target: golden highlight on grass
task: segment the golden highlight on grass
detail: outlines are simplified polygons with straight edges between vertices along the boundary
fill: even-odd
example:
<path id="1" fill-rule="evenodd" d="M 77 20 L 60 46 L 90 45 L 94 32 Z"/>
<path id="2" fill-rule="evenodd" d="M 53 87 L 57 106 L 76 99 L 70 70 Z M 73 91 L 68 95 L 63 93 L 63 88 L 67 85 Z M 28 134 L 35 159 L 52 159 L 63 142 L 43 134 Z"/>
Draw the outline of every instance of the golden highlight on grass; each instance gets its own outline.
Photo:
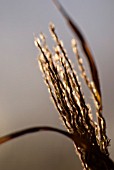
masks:
<path id="1" fill-rule="evenodd" d="M 68 132 L 72 135 L 72 139 L 84 168 L 88 170 L 89 169 L 93 170 L 93 169 L 97 170 L 104 169 L 114 169 L 114 165 L 113 161 L 109 157 L 108 147 L 109 145 L 109 140 L 106 133 L 106 123 L 102 113 L 102 100 L 99 80 L 97 68 L 90 50 L 87 43 L 82 34 L 78 28 L 71 19 L 63 8 L 58 2 L 59 1 L 54 1 L 57 7 L 66 19 L 68 24 L 75 34 L 79 39 L 86 58 L 88 61 L 90 67 L 90 71 L 92 76 L 92 82 L 87 75 L 84 67 L 83 62 L 78 50 L 76 41 L 74 38 L 72 41 L 72 47 L 74 54 L 76 57 L 84 80 L 92 95 L 96 110 L 96 114 L 97 122 L 94 121 L 92 117 L 92 111 L 91 107 L 87 103 L 84 94 L 82 90 L 81 84 L 71 62 L 68 57 L 67 53 L 62 41 L 61 41 L 56 33 L 54 24 L 50 23 L 49 30 L 51 35 L 54 41 L 53 51 L 50 50 L 46 42 L 46 37 L 42 34 L 40 34 L 40 38 L 35 38 L 35 43 L 36 47 L 40 50 L 40 54 L 38 60 L 41 70 L 44 76 L 44 80 L 47 85 L 53 101 L 63 121 L 63 122 L 66 127 Z M 100 163 L 97 161 L 100 160 Z"/>
<path id="2" fill-rule="evenodd" d="M 46 42 L 46 38 L 42 33 L 39 38 L 35 38 L 35 44 L 41 52 L 38 58 L 39 65 L 44 76 L 44 80 L 47 85 L 52 98 L 56 107 L 59 112 L 62 119 L 68 131 L 72 136 L 72 139 L 76 147 L 77 152 L 80 158 L 85 169 L 89 169 L 95 166 L 95 161 L 94 155 L 97 155 L 99 152 L 99 157 L 109 157 L 108 149 L 109 141 L 106 134 L 106 130 L 105 121 L 102 115 L 102 111 L 100 107 L 100 97 L 96 96 L 97 92 L 96 86 L 93 81 L 90 81 L 87 75 L 77 48 L 76 42 L 73 38 L 72 45 L 73 51 L 78 60 L 79 65 L 84 79 L 92 94 L 96 109 L 96 116 L 98 119 L 97 123 L 93 120 L 90 106 L 86 103 L 84 93 L 82 90 L 78 77 L 73 67 L 71 62 L 68 57 L 62 41 L 58 37 L 55 31 L 55 26 L 51 23 L 49 27 L 50 32 L 53 39 L 55 43 L 53 47 L 53 51 L 51 52 Z M 104 167 L 107 165 L 101 165 Z M 105 162 L 102 163 L 105 164 Z"/>
<path id="3" fill-rule="evenodd" d="M 82 58 L 80 55 L 75 38 L 72 41 L 72 48 L 74 55 L 77 59 L 80 70 L 83 78 L 93 97 L 93 101 L 95 105 L 97 122 L 93 120 L 92 108 L 88 105 L 80 82 L 77 74 L 73 67 L 72 62 L 70 61 L 63 43 L 59 38 L 55 30 L 55 26 L 51 23 L 49 27 L 50 34 L 54 41 L 53 51 L 50 50 L 47 44 L 46 39 L 43 33 L 40 34 L 39 38 L 35 37 L 34 42 L 36 47 L 39 49 L 40 53 L 38 59 L 39 64 L 42 72 L 44 76 L 44 80 L 47 86 L 55 106 L 58 111 L 67 130 L 68 131 L 64 131 L 53 127 L 44 126 L 40 127 L 33 127 L 9 134 L 0 138 L 0 144 L 4 143 L 11 140 L 24 135 L 38 132 L 43 131 L 51 131 L 59 133 L 71 139 L 73 142 L 82 164 L 85 170 L 114 170 L 114 162 L 110 159 L 109 154 L 108 148 L 110 140 L 108 138 L 106 132 L 106 123 L 102 112 L 102 99 L 100 87 L 100 83 L 97 68 L 93 56 L 87 43 L 80 30 L 77 26 L 68 15 L 64 9 L 57 0 L 53 0 L 53 1 L 66 20 L 69 26 L 74 33 L 74 34 L 78 39 L 81 45 L 81 49 L 84 53 L 87 60 L 89 64 L 92 82 L 86 73 L 86 70 L 83 64 Z"/>

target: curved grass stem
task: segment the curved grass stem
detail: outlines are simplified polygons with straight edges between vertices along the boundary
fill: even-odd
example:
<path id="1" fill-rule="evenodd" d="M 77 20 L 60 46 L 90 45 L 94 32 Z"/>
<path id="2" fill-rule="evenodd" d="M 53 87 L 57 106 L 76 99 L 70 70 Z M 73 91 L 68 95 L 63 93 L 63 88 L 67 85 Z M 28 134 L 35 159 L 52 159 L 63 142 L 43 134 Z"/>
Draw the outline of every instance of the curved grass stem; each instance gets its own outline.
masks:
<path id="1" fill-rule="evenodd" d="M 25 129 L 20 130 L 13 133 L 11 133 L 7 135 L 0 137 L 0 144 L 2 144 L 13 139 L 20 137 L 25 135 L 39 132 L 43 131 L 47 131 L 56 132 L 65 136 L 69 138 L 71 138 L 71 134 L 70 134 L 66 131 L 56 128 L 47 126 L 40 126 L 38 127 L 32 127 Z"/>

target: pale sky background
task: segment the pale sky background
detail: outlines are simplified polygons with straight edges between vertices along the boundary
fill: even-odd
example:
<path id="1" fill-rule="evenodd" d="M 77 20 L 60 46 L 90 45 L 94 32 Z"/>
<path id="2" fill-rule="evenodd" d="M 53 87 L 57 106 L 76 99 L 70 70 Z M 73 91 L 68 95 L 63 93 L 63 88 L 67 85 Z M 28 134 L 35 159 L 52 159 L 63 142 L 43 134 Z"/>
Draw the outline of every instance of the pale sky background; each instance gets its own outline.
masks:
<path id="1" fill-rule="evenodd" d="M 33 38 L 34 32 L 37 36 L 42 30 L 47 36 L 49 44 L 51 44 L 48 29 L 48 22 L 53 21 L 57 29 L 58 34 L 65 43 L 67 51 L 72 55 L 70 59 L 74 59 L 73 54 L 71 54 L 70 41 L 73 36 L 67 27 L 65 22 L 53 4 L 51 0 L 9 0 L 0 0 L 0 134 L 1 136 L 17 130 L 36 125 L 48 125 L 61 128 L 64 128 L 58 114 L 50 100 L 47 88 L 43 82 L 42 75 L 38 66 L 36 58 L 37 58 L 38 52 L 34 45 Z M 93 1 L 89 0 L 84 1 L 74 0 L 67 1 L 65 0 L 60 0 L 61 3 L 75 21 L 80 27 L 88 41 L 94 55 L 98 67 L 102 89 L 104 112 L 107 122 L 109 139 L 111 138 L 111 144 L 110 151 L 112 159 L 114 160 L 114 136 L 113 132 L 114 128 L 114 0 L 97 0 Z M 3 170 L 47 170 L 72 170 L 82 170 L 78 157 L 76 156 L 72 142 L 65 137 L 58 134 L 44 132 L 19 138 L 0 146 L 0 169 Z"/>

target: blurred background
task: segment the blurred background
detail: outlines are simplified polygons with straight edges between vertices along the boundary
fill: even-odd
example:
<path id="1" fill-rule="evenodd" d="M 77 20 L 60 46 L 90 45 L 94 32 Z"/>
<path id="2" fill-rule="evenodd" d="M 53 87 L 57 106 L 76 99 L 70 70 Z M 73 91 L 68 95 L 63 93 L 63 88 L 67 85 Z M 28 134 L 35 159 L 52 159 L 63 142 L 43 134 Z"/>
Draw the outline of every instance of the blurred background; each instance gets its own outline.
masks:
<path id="1" fill-rule="evenodd" d="M 54 22 L 59 36 L 64 42 L 65 46 L 72 61 L 75 61 L 71 48 L 70 42 L 73 35 L 68 28 L 62 17 L 53 4 L 51 0 L 31 0 L 16 1 L 0 0 L 0 136 L 4 135 L 14 131 L 28 127 L 39 125 L 48 125 L 64 129 L 64 128 L 57 112 L 52 103 L 46 86 L 43 81 L 42 75 L 38 66 L 37 61 L 38 51 L 34 45 L 34 39 L 33 34 L 38 35 L 41 31 L 45 33 L 48 40 L 48 44 L 52 47 L 52 41 L 48 30 L 48 26 L 50 21 Z M 107 122 L 107 130 L 109 138 L 111 138 L 111 142 L 110 151 L 112 159 L 114 160 L 114 136 L 113 132 L 114 128 L 114 55 L 114 0 L 98 0 L 94 1 L 88 0 L 84 1 L 74 0 L 70 1 L 60 0 L 61 3 L 70 15 L 79 26 L 87 39 L 94 55 L 98 67 L 102 89 L 104 114 Z M 33 134 L 16 139 L 0 146 L 0 168 L 3 170 L 26 170 L 24 169 L 33 170 L 50 170 L 54 169 L 57 170 L 82 169 L 81 164 L 78 157 L 75 153 L 74 147 L 71 141 L 63 136 L 52 132 L 43 132 L 41 133 Z M 91 97 L 89 93 L 89 99 L 91 102 Z"/>

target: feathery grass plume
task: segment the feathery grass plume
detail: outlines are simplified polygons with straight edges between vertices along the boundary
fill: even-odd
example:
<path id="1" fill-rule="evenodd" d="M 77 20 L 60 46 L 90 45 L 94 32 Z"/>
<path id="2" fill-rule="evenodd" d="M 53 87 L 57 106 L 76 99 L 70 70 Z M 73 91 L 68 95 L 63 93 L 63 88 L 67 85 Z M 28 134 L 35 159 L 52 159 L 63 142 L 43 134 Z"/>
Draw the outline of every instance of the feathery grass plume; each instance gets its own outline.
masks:
<path id="1" fill-rule="evenodd" d="M 99 128 L 100 132 L 100 135 L 102 143 L 101 147 L 106 148 L 109 142 L 109 141 L 106 134 L 106 125 L 105 120 L 102 115 L 102 99 L 100 87 L 100 83 L 97 68 L 94 59 L 88 44 L 85 39 L 77 25 L 74 23 L 65 10 L 57 0 L 53 0 L 53 1 L 57 8 L 61 13 L 67 22 L 68 25 L 74 34 L 80 41 L 81 46 L 86 58 L 88 62 L 90 67 L 90 71 L 93 81 L 92 83 L 89 83 L 87 76 L 84 76 L 85 74 L 85 70 L 83 66 L 79 60 L 80 57 L 77 52 L 77 56 L 81 70 L 83 74 L 84 78 L 90 90 L 91 92 L 92 90 L 93 95 L 95 98 L 96 109 L 98 116 L 97 115 Z M 108 150 L 106 149 L 105 149 L 107 153 L 108 155 Z"/>
<path id="2" fill-rule="evenodd" d="M 50 51 L 48 46 L 44 35 L 40 33 L 40 39 L 35 37 L 35 44 L 40 50 L 40 55 L 38 59 L 41 69 L 44 75 L 44 79 L 47 85 L 52 98 L 57 109 L 66 127 L 67 131 L 63 131 L 63 130 L 52 127 L 46 126 L 42 126 L 32 127 L 25 129 L 0 137 L 0 145 L 6 142 L 21 136 L 42 131 L 50 131 L 59 133 L 66 136 L 72 140 L 74 144 L 83 166 L 85 170 L 114 170 L 114 162 L 110 159 L 108 149 L 109 144 L 109 140 L 106 133 L 106 123 L 104 118 L 102 114 L 102 99 L 98 74 L 97 68 L 93 57 L 88 45 L 81 32 L 77 26 L 72 20 L 57 0 L 53 0 L 53 1 L 66 20 L 69 26 L 74 33 L 75 36 L 77 36 L 80 42 L 82 49 L 89 64 L 91 76 L 92 76 L 92 82 L 88 77 L 85 70 L 82 59 L 78 51 L 77 44 L 75 39 L 72 40 L 72 48 L 75 55 L 78 61 L 79 66 L 82 74 L 82 76 L 90 91 L 93 96 L 93 100 L 95 105 L 96 111 L 97 122 L 93 121 L 91 107 L 87 103 L 85 99 L 84 93 L 82 90 L 81 85 L 78 79 L 78 77 L 73 67 L 71 62 L 68 57 L 62 41 L 60 41 L 55 31 L 55 28 L 53 24 L 50 24 L 50 32 L 55 42 L 54 48 L 53 52 Z"/>
<path id="3" fill-rule="evenodd" d="M 75 55 L 76 55 L 82 74 L 82 75 L 94 98 L 93 98 L 96 108 L 96 115 L 98 119 L 97 123 L 93 120 L 90 106 L 86 103 L 84 94 L 82 91 L 81 85 L 78 79 L 78 77 L 73 67 L 71 62 L 68 57 L 62 41 L 58 37 L 55 31 L 54 24 L 51 23 L 49 27 L 50 32 L 53 39 L 55 43 L 53 48 L 53 52 L 51 52 L 46 42 L 45 36 L 41 33 L 39 38 L 35 38 L 35 43 L 36 47 L 40 50 L 40 54 L 38 58 L 38 61 L 40 65 L 41 70 L 44 76 L 44 80 L 47 85 L 52 98 L 56 107 L 59 112 L 64 124 L 66 127 L 69 134 L 70 134 L 82 163 L 84 168 L 88 170 L 90 169 L 92 170 L 105 169 L 103 170 L 110 169 L 114 169 L 114 165 L 109 156 L 108 149 L 109 141 L 106 135 L 106 130 L 105 121 L 102 115 L 101 111 L 100 98 L 100 93 L 98 96 L 98 91 L 94 82 L 89 80 L 87 75 L 77 48 L 76 42 L 73 38 L 72 43 L 72 47 Z M 100 159 L 100 163 L 96 162 Z"/>

